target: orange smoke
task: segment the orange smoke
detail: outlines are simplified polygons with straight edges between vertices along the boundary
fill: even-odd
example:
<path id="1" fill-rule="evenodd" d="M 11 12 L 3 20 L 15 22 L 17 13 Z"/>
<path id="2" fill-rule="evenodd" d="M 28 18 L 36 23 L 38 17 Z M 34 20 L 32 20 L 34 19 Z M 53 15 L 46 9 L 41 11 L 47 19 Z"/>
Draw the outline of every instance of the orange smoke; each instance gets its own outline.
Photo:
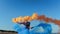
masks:
<path id="1" fill-rule="evenodd" d="M 12 21 L 16 23 L 20 22 L 18 23 L 23 22 L 25 22 L 35 20 L 42 20 L 48 23 L 49 22 L 50 22 L 60 25 L 60 20 L 56 20 L 55 18 L 55 20 L 51 18 L 49 18 L 44 15 L 39 16 L 39 15 L 35 13 L 31 16 L 27 16 L 21 17 L 22 16 L 15 18 L 13 18 Z"/>

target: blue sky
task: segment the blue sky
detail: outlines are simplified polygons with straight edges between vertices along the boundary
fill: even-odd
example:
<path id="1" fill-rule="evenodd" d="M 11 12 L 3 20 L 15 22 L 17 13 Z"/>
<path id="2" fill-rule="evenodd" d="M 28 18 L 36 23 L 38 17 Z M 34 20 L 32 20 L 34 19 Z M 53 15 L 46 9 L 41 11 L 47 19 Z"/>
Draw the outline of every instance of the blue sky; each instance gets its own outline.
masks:
<path id="1" fill-rule="evenodd" d="M 39 15 L 43 14 L 47 16 L 48 17 L 52 17 L 54 19 L 59 19 L 60 21 L 60 0 L 0 0 L 0 29 L 7 30 L 13 30 L 13 25 L 16 24 L 12 22 L 12 18 L 14 18 L 20 16 L 24 16 L 29 15 L 30 16 L 35 12 L 39 14 Z"/>

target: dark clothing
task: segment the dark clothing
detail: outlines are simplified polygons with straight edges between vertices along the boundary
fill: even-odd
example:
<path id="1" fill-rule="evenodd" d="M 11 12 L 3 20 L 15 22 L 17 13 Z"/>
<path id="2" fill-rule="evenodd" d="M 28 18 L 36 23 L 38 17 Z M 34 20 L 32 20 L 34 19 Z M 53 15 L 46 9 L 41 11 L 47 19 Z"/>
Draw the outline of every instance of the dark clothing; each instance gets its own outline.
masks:
<path id="1" fill-rule="evenodd" d="M 28 30 L 30 26 L 30 22 L 25 22 L 27 23 L 21 23 L 19 24 L 24 24 Z"/>
<path id="2" fill-rule="evenodd" d="M 28 22 L 23 25 L 25 25 L 28 30 L 30 26 L 30 22 Z"/>

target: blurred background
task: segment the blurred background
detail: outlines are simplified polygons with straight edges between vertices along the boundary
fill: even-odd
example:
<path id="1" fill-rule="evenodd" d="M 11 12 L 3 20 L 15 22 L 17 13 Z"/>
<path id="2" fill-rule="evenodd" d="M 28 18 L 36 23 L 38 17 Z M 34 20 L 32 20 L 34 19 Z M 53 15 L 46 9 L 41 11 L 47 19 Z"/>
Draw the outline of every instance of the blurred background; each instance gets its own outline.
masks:
<path id="1" fill-rule="evenodd" d="M 34 12 L 38 13 L 39 15 L 41 15 L 43 14 L 46 15 L 46 17 L 52 17 L 53 19 L 57 19 L 60 20 L 60 0 L 0 0 L 0 30 L 12 30 L 12 31 L 16 31 L 13 29 L 13 26 L 15 23 L 12 22 L 12 18 L 18 17 L 18 16 L 27 16 L 28 15 L 28 16 L 31 16 Z M 58 33 L 59 30 L 59 26 L 53 23 L 48 23 L 51 24 L 51 26 L 52 26 L 53 30 L 52 31 L 53 33 Z M 31 26 L 35 26 L 40 23 L 40 21 L 32 21 Z M 36 24 L 36 23 L 38 23 Z M 36 22 L 36 23 L 35 22 Z"/>

